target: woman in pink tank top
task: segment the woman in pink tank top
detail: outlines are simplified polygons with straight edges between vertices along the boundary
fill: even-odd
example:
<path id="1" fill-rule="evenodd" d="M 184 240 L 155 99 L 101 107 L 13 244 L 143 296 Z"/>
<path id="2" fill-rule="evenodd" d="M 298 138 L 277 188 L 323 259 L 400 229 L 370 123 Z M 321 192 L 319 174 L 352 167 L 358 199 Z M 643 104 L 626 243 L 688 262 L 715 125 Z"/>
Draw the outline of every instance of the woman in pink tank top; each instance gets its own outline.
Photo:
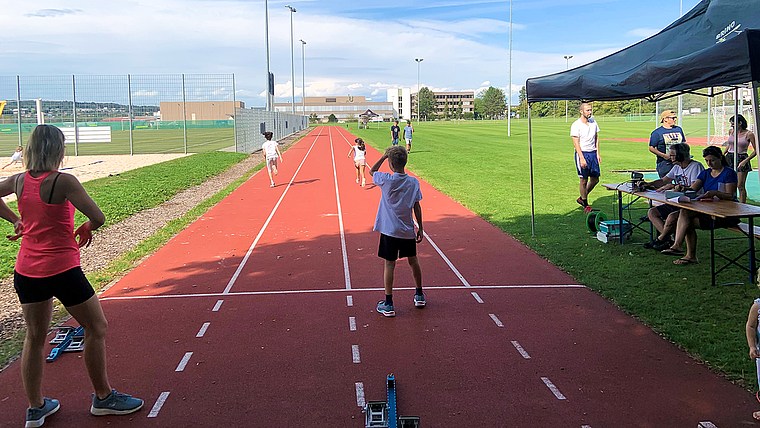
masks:
<path id="1" fill-rule="evenodd" d="M 34 129 L 24 150 L 23 159 L 27 172 L 18 174 L 0 182 L 0 197 L 16 193 L 20 218 L 0 199 L 0 217 L 14 224 L 14 235 L 6 236 L 11 240 L 21 239 L 20 249 L 15 266 L 14 285 L 20 301 L 27 329 L 21 360 L 24 387 L 29 402 L 26 427 L 41 427 L 46 417 L 56 412 L 60 406 L 58 400 L 43 397 L 41 389 L 45 345 L 53 309 L 53 297 L 58 298 L 68 311 L 84 329 L 84 360 L 94 391 L 90 412 L 95 415 L 133 413 L 142 407 L 143 401 L 112 389 L 107 377 L 105 339 L 107 322 L 97 296 L 80 268 L 79 248 L 90 245 L 93 231 L 105 223 L 105 216 L 74 176 L 57 172 L 65 156 L 64 136 L 60 129 L 49 125 L 39 125 Z M 75 230 L 74 215 L 78 208 L 89 220 Z"/>
<path id="2" fill-rule="evenodd" d="M 754 134 L 748 130 L 748 125 L 746 120 L 741 114 L 737 115 L 738 121 L 738 127 L 734 124 L 734 116 L 729 119 L 731 126 L 728 139 L 725 144 L 724 154 L 728 161 L 729 167 L 734 168 L 734 162 L 738 163 L 737 164 L 736 170 L 738 178 L 738 187 L 739 201 L 745 203 L 747 198 L 746 183 L 748 173 L 752 170 L 751 161 L 756 155 L 756 139 Z M 734 139 L 734 132 L 738 129 L 736 145 Z M 753 152 L 748 155 L 748 150 L 751 145 Z"/>

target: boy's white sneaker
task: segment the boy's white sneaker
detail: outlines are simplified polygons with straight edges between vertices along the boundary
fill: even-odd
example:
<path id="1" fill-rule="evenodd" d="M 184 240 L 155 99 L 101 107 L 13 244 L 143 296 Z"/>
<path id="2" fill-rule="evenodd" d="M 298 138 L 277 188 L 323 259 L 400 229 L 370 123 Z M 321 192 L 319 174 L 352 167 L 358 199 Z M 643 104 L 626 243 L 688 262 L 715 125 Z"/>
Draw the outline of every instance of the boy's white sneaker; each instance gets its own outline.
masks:
<path id="1" fill-rule="evenodd" d="M 357 184 L 360 182 L 358 178 L 355 180 Z"/>
<path id="2" fill-rule="evenodd" d="M 270 188 L 274 188 L 275 187 L 275 183 L 273 182 L 270 183 Z"/>

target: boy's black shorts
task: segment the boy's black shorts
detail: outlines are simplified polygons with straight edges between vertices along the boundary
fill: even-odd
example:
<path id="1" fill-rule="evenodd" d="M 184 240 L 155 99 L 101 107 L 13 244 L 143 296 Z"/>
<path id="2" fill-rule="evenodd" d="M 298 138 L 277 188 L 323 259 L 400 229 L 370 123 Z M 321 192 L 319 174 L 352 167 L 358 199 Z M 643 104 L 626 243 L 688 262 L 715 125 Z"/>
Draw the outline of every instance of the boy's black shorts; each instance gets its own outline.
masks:
<path id="1" fill-rule="evenodd" d="M 22 275 L 14 271 L 14 287 L 18 295 L 21 304 L 36 303 L 45 301 L 53 297 L 58 298 L 65 307 L 75 306 L 86 301 L 93 296 L 95 292 L 82 271 L 81 267 L 75 267 L 59 274 L 48 277 L 40 278 L 35 278 Z"/>
<path id="2" fill-rule="evenodd" d="M 405 239 L 393 237 L 382 234 L 381 233 L 378 254 L 378 256 L 389 261 L 394 261 L 399 258 L 414 257 L 416 256 L 416 243 L 415 239 Z"/>

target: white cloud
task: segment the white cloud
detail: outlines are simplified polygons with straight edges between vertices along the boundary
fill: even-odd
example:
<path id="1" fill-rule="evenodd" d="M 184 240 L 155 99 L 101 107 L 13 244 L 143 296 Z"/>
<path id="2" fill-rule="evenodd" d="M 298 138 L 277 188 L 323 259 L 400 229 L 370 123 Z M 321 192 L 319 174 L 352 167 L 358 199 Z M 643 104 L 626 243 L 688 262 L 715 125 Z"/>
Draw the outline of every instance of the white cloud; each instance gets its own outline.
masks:
<path id="1" fill-rule="evenodd" d="M 347 89 L 352 90 L 358 89 L 364 87 L 364 85 L 360 83 L 355 83 L 347 86 Z"/>
<path id="2" fill-rule="evenodd" d="M 485 87 L 486 87 L 490 86 L 491 82 L 487 80 L 483 82 L 482 82 L 480 86 Z"/>
<path id="3" fill-rule="evenodd" d="M 643 39 L 647 38 L 661 31 L 661 29 L 647 28 L 638 28 L 629 31 L 625 33 L 625 36 Z"/>

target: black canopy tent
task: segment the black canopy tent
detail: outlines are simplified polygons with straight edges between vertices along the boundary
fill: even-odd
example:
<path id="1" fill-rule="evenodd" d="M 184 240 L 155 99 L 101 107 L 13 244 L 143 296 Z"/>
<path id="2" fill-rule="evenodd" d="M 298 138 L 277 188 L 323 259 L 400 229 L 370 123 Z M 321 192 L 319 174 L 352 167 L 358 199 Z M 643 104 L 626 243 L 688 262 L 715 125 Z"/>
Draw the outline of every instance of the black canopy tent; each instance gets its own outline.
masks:
<path id="1" fill-rule="evenodd" d="M 738 87 L 750 82 L 752 86 L 753 105 L 757 106 L 758 90 L 760 86 L 760 0 L 702 0 L 698 5 L 662 31 L 640 42 L 593 62 L 565 71 L 545 76 L 527 79 L 526 85 L 529 126 L 532 231 L 535 235 L 533 180 L 532 132 L 530 117 L 530 107 L 533 102 L 562 100 L 607 101 L 645 98 L 654 101 L 685 93 L 693 93 L 699 89 L 725 86 L 738 91 Z M 760 123 L 756 107 L 754 113 L 755 124 Z"/>

